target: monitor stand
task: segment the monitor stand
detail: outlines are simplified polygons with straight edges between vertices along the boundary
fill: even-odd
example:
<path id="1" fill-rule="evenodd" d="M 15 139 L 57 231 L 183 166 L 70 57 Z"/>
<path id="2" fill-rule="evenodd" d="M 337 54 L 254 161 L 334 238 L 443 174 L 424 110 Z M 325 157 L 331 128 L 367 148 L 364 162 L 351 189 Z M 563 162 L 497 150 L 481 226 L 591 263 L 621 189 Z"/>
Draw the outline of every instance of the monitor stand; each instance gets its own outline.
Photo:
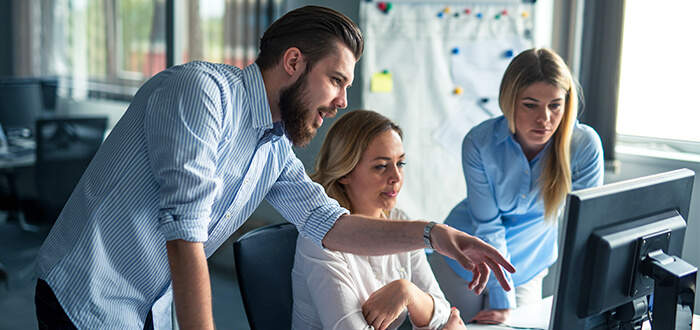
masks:
<path id="1" fill-rule="evenodd" d="M 638 298 L 615 309 L 615 312 L 610 316 L 608 328 L 623 330 L 641 330 L 647 314 L 649 305 L 646 296 Z"/>
<path id="2" fill-rule="evenodd" d="M 647 258 L 642 263 L 640 270 L 643 274 L 654 279 L 654 293 L 651 324 L 653 330 L 692 329 L 697 271 L 697 267 L 693 266 L 679 258 L 665 254 L 662 250 L 657 250 L 647 254 Z"/>

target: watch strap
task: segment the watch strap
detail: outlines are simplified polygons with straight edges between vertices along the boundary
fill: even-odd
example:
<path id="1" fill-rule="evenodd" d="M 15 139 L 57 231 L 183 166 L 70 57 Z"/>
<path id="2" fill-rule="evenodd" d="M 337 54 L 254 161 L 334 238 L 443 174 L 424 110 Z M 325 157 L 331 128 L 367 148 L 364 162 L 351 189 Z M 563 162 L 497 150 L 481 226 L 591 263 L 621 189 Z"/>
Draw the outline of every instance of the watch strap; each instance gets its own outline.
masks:
<path id="1" fill-rule="evenodd" d="M 434 249 L 431 242 L 430 236 L 432 228 L 436 225 L 436 221 L 430 221 L 425 227 L 423 233 L 423 240 L 426 246 L 431 249 Z"/>

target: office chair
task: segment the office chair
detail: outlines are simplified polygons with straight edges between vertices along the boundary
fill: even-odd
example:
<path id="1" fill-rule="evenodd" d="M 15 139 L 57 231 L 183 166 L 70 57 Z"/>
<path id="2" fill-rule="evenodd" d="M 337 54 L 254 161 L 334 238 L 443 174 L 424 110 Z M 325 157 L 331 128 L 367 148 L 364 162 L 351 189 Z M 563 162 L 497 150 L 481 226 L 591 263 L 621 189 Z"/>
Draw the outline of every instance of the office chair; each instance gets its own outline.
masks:
<path id="1" fill-rule="evenodd" d="M 53 223 L 59 215 L 88 165 L 97 151 L 103 140 L 107 124 L 107 117 L 72 117 L 70 118 L 62 118 L 40 119 L 36 121 L 35 137 L 36 141 L 36 153 L 35 178 L 38 198 L 36 207 L 25 209 L 25 214 L 29 223 Z"/>
<path id="2" fill-rule="evenodd" d="M 238 281 L 248 321 L 252 330 L 281 329 L 290 329 L 293 303 L 291 276 L 298 233 L 294 225 L 290 223 L 282 223 L 263 227 L 252 230 L 241 237 L 233 244 L 235 264 Z"/>

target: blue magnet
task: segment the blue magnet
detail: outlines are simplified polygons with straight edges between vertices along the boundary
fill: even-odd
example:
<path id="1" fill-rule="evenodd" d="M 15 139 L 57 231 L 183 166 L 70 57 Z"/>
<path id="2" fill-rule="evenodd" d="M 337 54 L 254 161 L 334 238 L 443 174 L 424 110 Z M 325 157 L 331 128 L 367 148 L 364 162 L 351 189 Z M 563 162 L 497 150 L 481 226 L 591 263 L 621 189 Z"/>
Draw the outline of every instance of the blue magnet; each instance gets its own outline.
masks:
<path id="1" fill-rule="evenodd" d="M 483 16 L 483 14 L 482 13 L 478 13 L 477 12 L 476 17 L 481 19 Z"/>
<path id="2" fill-rule="evenodd" d="M 440 12 L 436 15 L 440 18 L 442 18 L 444 16 L 444 12 Z"/>
<path id="3" fill-rule="evenodd" d="M 452 50 L 452 54 L 459 54 L 459 48 L 453 48 Z"/>
<path id="4" fill-rule="evenodd" d="M 489 99 L 487 98 L 483 98 L 479 101 L 481 101 L 481 103 L 488 103 Z"/>
<path id="5" fill-rule="evenodd" d="M 507 50 L 504 54 L 504 55 L 506 58 L 510 58 L 513 57 L 514 53 L 512 50 Z"/>

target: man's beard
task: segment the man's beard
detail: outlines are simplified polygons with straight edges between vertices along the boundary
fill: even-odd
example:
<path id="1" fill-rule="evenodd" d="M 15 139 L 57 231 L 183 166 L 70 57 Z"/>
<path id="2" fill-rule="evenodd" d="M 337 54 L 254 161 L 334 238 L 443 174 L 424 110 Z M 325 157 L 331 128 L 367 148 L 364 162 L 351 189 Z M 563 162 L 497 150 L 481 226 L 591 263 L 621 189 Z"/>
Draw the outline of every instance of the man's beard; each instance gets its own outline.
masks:
<path id="1" fill-rule="evenodd" d="M 280 110 L 285 129 L 285 134 L 292 142 L 295 147 L 305 147 L 315 135 L 317 131 L 317 121 L 314 120 L 313 126 L 306 122 L 311 115 L 317 112 L 322 112 L 334 114 L 337 110 L 335 108 L 323 107 L 313 110 L 306 99 L 308 95 L 308 71 L 305 71 L 296 82 L 281 91 L 279 105 Z"/>

